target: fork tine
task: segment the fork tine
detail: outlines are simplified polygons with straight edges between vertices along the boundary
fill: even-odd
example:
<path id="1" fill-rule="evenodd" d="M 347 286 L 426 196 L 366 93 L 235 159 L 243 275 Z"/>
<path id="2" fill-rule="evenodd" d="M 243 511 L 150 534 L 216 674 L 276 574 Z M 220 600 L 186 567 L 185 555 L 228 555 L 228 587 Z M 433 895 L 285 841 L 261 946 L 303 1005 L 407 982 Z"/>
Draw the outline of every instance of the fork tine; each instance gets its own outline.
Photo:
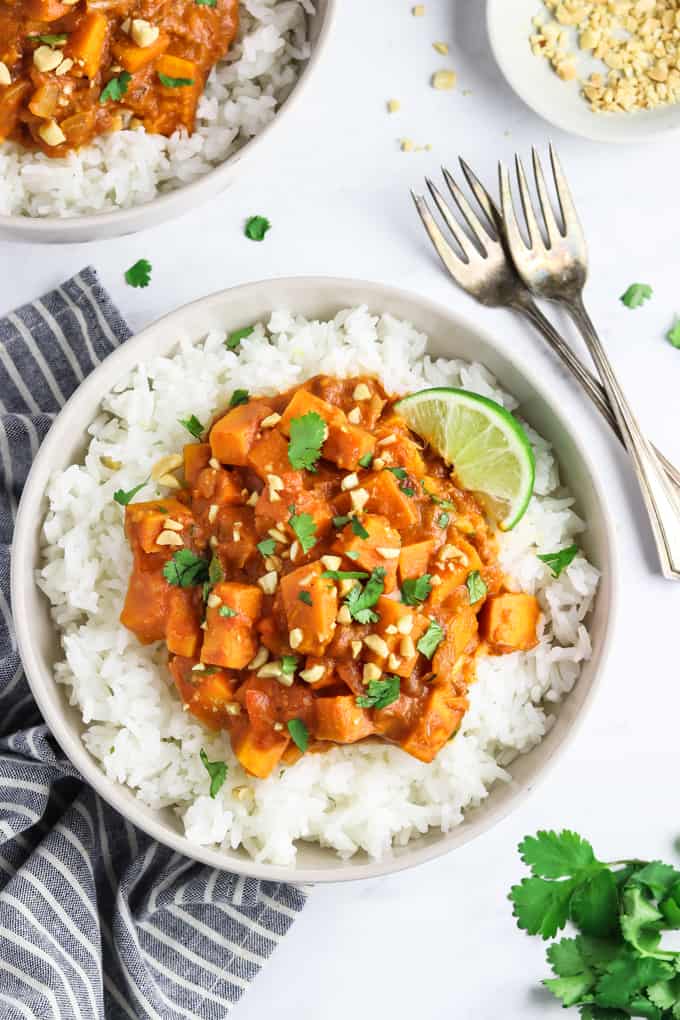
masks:
<path id="1" fill-rule="evenodd" d="M 582 235 L 583 233 L 579 218 L 563 171 L 554 146 L 550 142 L 549 149 L 552 169 L 564 227 L 564 236 L 576 230 Z"/>
<path id="2" fill-rule="evenodd" d="M 515 213 L 510 184 L 509 170 L 501 163 L 499 163 L 499 183 L 501 198 L 501 207 L 506 239 L 515 263 L 518 257 L 526 250 L 526 245 L 518 225 Z"/>
<path id="3" fill-rule="evenodd" d="M 554 247 L 563 235 L 558 226 L 554 215 L 543 172 L 539 156 L 535 147 L 532 147 L 532 159 L 534 176 L 539 197 L 539 203 L 546 229 L 550 247 Z"/>
<path id="4" fill-rule="evenodd" d="M 430 178 L 426 178 L 426 183 L 434 201 L 439 211 L 464 254 L 468 263 L 472 261 L 475 256 L 479 257 L 479 254 L 457 222 L 445 200 Z"/>
<path id="5" fill-rule="evenodd" d="M 522 162 L 519 156 L 515 155 L 515 161 L 516 171 L 521 200 L 529 236 L 529 248 L 536 250 L 543 246 L 542 239 L 534 211 L 528 186 Z"/>
<path id="6" fill-rule="evenodd" d="M 459 156 L 459 163 L 467 182 L 477 201 L 485 214 L 490 225 L 495 231 L 495 240 L 499 239 L 502 233 L 502 219 L 498 207 L 465 160 Z"/>
<path id="7" fill-rule="evenodd" d="M 465 276 L 466 263 L 457 255 L 445 239 L 439 227 L 433 217 L 423 196 L 417 194 L 411 189 L 412 197 L 426 231 L 444 265 L 456 282 L 465 287 L 466 283 Z"/>
<path id="8" fill-rule="evenodd" d="M 487 246 L 489 242 L 495 240 L 478 218 L 451 174 L 446 167 L 442 167 L 442 173 L 453 198 L 458 208 L 480 246 L 484 257 L 488 256 Z"/>

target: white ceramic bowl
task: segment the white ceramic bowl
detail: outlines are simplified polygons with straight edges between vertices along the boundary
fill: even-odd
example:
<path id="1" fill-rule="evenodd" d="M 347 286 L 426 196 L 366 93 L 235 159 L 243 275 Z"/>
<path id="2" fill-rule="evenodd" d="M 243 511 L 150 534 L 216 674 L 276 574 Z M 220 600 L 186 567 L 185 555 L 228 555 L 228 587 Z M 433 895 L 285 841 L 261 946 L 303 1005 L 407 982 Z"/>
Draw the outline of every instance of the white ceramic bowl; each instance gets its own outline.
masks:
<path id="1" fill-rule="evenodd" d="M 455 848 L 485 831 L 520 803 L 562 749 L 589 705 L 604 661 L 615 596 L 613 532 L 595 470 L 580 438 L 573 434 L 541 382 L 496 349 L 494 340 L 444 308 L 411 294 L 378 284 L 331 278 L 292 278 L 254 283 L 212 295 L 169 314 L 120 347 L 81 385 L 56 419 L 33 464 L 19 507 L 12 556 L 12 603 L 19 646 L 31 688 L 46 721 L 64 751 L 96 791 L 139 828 L 182 853 L 216 867 L 276 881 L 325 882 L 379 876 L 418 864 Z M 576 688 L 556 711 L 556 723 L 540 745 L 511 765 L 512 783 L 496 786 L 484 805 L 467 813 L 464 823 L 445 835 L 437 829 L 397 850 L 379 864 L 360 854 L 344 862 L 331 850 L 301 843 L 296 868 L 256 863 L 243 851 L 222 852 L 193 845 L 184 837 L 180 822 L 170 809 L 158 811 L 145 806 L 129 789 L 108 779 L 80 739 L 84 728 L 78 709 L 69 705 L 64 687 L 54 682 L 52 665 L 62 656 L 47 602 L 34 581 L 40 562 L 40 529 L 46 510 L 45 489 L 52 474 L 83 458 L 87 427 L 97 413 L 102 397 L 138 363 L 167 351 L 181 338 L 200 340 L 211 328 L 234 330 L 249 322 L 265 319 L 273 308 L 284 306 L 310 317 L 332 317 L 339 309 L 364 303 L 374 312 L 386 311 L 408 320 L 429 335 L 431 354 L 482 361 L 520 401 L 522 414 L 555 448 L 564 480 L 577 497 L 577 508 L 589 525 L 582 541 L 587 554 L 603 574 L 590 624 L 594 656 L 584 667 Z"/>
<path id="2" fill-rule="evenodd" d="M 331 33 L 333 20 L 337 9 L 336 0 L 315 0 L 316 13 L 309 20 L 311 55 L 290 94 L 269 124 L 257 135 L 207 174 L 184 186 L 158 196 L 149 202 L 131 207 L 102 213 L 64 218 L 52 217 L 0 216 L 0 239 L 41 243 L 65 243 L 101 240 L 138 232 L 183 214 L 225 190 L 253 160 L 268 158 L 266 146 L 276 139 L 283 140 L 282 125 L 292 110 L 310 90 L 310 83 L 326 49 Z"/>
<path id="3" fill-rule="evenodd" d="M 663 106 L 654 110 L 623 114 L 594 113 L 581 95 L 578 80 L 566 83 L 558 77 L 546 60 L 533 55 L 529 41 L 532 30 L 531 19 L 545 9 L 539 0 L 487 0 L 487 25 L 491 46 L 498 65 L 509 84 L 521 99 L 540 116 L 563 130 L 595 141 L 632 144 L 665 137 L 680 130 L 680 105 Z"/>

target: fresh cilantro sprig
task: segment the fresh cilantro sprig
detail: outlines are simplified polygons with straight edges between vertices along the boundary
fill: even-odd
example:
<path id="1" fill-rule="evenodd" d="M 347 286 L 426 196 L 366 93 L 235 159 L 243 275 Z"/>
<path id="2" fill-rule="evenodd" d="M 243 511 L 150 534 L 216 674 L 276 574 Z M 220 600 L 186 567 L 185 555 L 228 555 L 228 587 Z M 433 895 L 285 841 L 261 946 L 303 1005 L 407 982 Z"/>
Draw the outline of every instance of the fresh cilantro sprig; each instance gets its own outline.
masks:
<path id="1" fill-rule="evenodd" d="M 292 467 L 297 470 L 304 469 L 314 471 L 317 462 L 321 455 L 321 449 L 326 437 L 326 425 L 323 419 L 315 412 L 311 411 L 300 417 L 290 419 L 290 439 L 288 449 L 288 458 Z"/>
<path id="2" fill-rule="evenodd" d="M 418 641 L 416 646 L 418 650 L 429 659 L 432 659 L 433 655 L 444 638 L 445 634 L 444 630 L 438 622 L 431 620 L 427 630 Z"/>
<path id="3" fill-rule="evenodd" d="M 401 586 L 401 599 L 404 604 L 412 606 L 418 606 L 427 599 L 432 590 L 430 574 L 424 574 L 417 578 L 409 579 L 404 580 Z"/>
<path id="4" fill-rule="evenodd" d="M 204 428 L 202 424 L 193 413 L 188 419 L 178 419 L 178 421 L 194 438 L 199 439 L 203 436 Z"/>
<path id="5" fill-rule="evenodd" d="M 628 308 L 633 310 L 642 306 L 644 302 L 652 297 L 652 288 L 648 284 L 636 283 L 631 284 L 620 298 L 621 302 Z"/>
<path id="6" fill-rule="evenodd" d="M 579 549 L 577 545 L 572 545 L 556 552 L 538 555 L 538 559 L 545 563 L 549 568 L 554 578 L 558 578 L 561 574 L 570 564 L 578 553 Z"/>
<path id="7" fill-rule="evenodd" d="M 486 596 L 488 591 L 487 585 L 478 570 L 474 570 L 469 573 L 465 582 L 468 591 L 469 601 L 471 605 L 475 604 Z"/>
<path id="8" fill-rule="evenodd" d="M 252 325 L 229 333 L 224 343 L 228 350 L 236 350 L 240 345 L 241 341 L 248 338 L 253 334 L 255 327 Z"/>
<path id="9" fill-rule="evenodd" d="M 127 506 L 138 492 L 145 487 L 149 480 L 147 479 L 131 489 L 126 491 L 121 489 L 115 490 L 113 497 L 114 501 L 123 506 Z"/>
<path id="10" fill-rule="evenodd" d="M 257 215 L 249 218 L 246 223 L 244 230 L 245 235 L 248 239 L 259 242 L 263 241 L 266 234 L 271 229 L 271 222 L 265 217 Z"/>
<path id="11" fill-rule="evenodd" d="M 353 571 L 327 570 L 322 573 L 322 578 L 328 578 L 334 580 L 361 580 L 369 578 L 369 573 L 362 571 Z"/>
<path id="12" fill-rule="evenodd" d="M 226 779 L 228 768 L 227 764 L 223 761 L 209 761 L 207 754 L 203 748 L 200 749 L 200 759 L 210 777 L 210 786 L 209 793 L 211 798 L 214 800 Z"/>
<path id="13" fill-rule="evenodd" d="M 250 396 L 249 391 L 245 389 L 237 388 L 232 393 L 229 403 L 229 409 L 248 403 Z"/>
<path id="14" fill-rule="evenodd" d="M 100 104 L 103 104 L 110 100 L 116 102 L 120 101 L 127 91 L 129 83 L 133 75 L 126 71 L 122 71 L 115 77 L 110 79 L 100 94 L 99 99 Z"/>
<path id="15" fill-rule="evenodd" d="M 415 493 L 415 490 L 412 486 L 411 481 L 406 470 L 401 467 L 387 467 L 386 470 L 393 474 L 399 482 L 399 489 L 408 497 L 413 497 Z"/>
<path id="16" fill-rule="evenodd" d="M 164 87 L 171 88 L 179 88 L 193 86 L 194 84 L 194 79 L 190 78 L 169 76 L 161 72 L 157 72 L 159 80 Z"/>
<path id="17" fill-rule="evenodd" d="M 257 544 L 257 548 L 263 557 L 268 557 L 274 555 L 276 547 L 276 541 L 272 538 L 267 538 L 258 543 Z"/>
<path id="18" fill-rule="evenodd" d="M 152 265 L 147 259 L 140 259 L 135 263 L 125 272 L 124 277 L 127 284 L 135 288 L 146 288 L 150 283 L 151 279 Z"/>
<path id="19" fill-rule="evenodd" d="M 387 707 L 398 699 L 400 695 L 400 677 L 392 675 L 369 681 L 366 694 L 357 696 L 355 701 L 359 707 L 381 709 Z"/>
<path id="20" fill-rule="evenodd" d="M 295 718 L 288 721 L 287 726 L 288 731 L 294 743 L 302 753 L 305 753 L 309 744 L 309 732 L 307 727 L 303 720 Z"/>
<path id="21" fill-rule="evenodd" d="M 290 507 L 291 515 L 288 522 L 301 546 L 303 553 L 307 553 L 316 544 L 316 525 L 312 516 L 305 512 L 298 514 L 295 513 L 295 506 Z"/>
<path id="22" fill-rule="evenodd" d="M 350 590 L 345 600 L 347 606 L 353 619 L 361 624 L 376 623 L 380 617 L 372 608 L 377 602 L 384 590 L 385 568 L 377 567 L 372 572 L 368 580 L 364 586 L 357 584 Z"/>
<path id="23" fill-rule="evenodd" d="M 629 1017 L 643 1017 L 652 1020 L 677 1020 L 680 1016 L 680 953 L 662 947 L 662 931 L 680 928 L 680 871 L 662 862 L 631 860 L 604 863 L 597 859 L 590 844 L 575 833 L 565 829 L 561 832 L 539 831 L 534 837 L 526 837 L 519 846 L 520 855 L 533 874 L 511 889 L 510 896 L 518 926 L 530 934 L 539 934 L 547 940 L 571 922 L 577 933 L 550 945 L 546 956 L 555 976 L 542 982 L 566 1006 L 579 1006 L 582 1020 L 625 1020 Z"/>
<path id="24" fill-rule="evenodd" d="M 165 564 L 163 568 L 163 575 L 170 584 L 184 588 L 203 584 L 213 579 L 210 575 L 210 568 L 207 561 L 197 556 L 188 549 L 184 548 L 177 551 Z"/>

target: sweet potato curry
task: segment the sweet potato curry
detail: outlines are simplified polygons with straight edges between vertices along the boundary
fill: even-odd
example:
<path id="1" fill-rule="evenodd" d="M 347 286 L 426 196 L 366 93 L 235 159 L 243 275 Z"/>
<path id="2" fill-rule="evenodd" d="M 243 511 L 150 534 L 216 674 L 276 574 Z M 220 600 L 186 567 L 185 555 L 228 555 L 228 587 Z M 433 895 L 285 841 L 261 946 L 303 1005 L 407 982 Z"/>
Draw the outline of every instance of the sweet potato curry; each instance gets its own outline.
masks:
<path id="1" fill-rule="evenodd" d="M 174 497 L 126 506 L 126 531 L 135 559 L 121 621 L 143 642 L 166 641 L 171 675 L 186 709 L 211 729 L 228 729 L 235 754 L 248 772 L 264 779 L 280 761 L 290 764 L 303 753 L 371 738 L 389 741 L 424 762 L 431 762 L 461 724 L 477 656 L 533 648 L 540 609 L 532 596 L 507 590 L 492 531 L 476 498 L 458 485 L 449 467 L 411 433 L 376 379 L 315 377 L 287 394 L 257 399 L 236 390 L 229 411 L 213 423 L 206 440 L 186 445 L 183 454 L 162 458 L 153 476 L 173 487 Z M 200 437 L 202 425 L 194 417 L 184 424 Z M 171 474 L 183 464 L 184 486 Z"/>
<path id="2" fill-rule="evenodd" d="M 127 127 L 144 127 L 148 132 L 170 136 L 177 128 L 193 131 L 198 101 L 212 66 L 227 53 L 238 29 L 238 0 L 0 0 L 0 140 L 11 139 L 55 158 L 91 141 L 95 136 Z"/>

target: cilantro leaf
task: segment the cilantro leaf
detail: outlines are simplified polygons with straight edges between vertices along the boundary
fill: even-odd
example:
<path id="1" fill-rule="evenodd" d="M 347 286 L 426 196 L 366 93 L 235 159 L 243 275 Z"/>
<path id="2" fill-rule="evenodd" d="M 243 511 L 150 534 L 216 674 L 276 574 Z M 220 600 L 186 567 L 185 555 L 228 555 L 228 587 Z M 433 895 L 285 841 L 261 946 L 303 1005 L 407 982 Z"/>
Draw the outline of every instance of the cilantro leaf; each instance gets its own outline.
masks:
<path id="1" fill-rule="evenodd" d="M 373 454 L 369 452 L 358 459 L 359 466 L 365 469 L 370 469 L 373 459 Z"/>
<path id="2" fill-rule="evenodd" d="M 324 578 L 329 578 L 335 580 L 342 580 L 346 579 L 359 580 L 369 578 L 369 573 L 364 571 L 350 571 L 326 570 L 320 575 Z"/>
<path id="3" fill-rule="evenodd" d="M 551 992 L 566 1007 L 582 1002 L 584 998 L 594 987 L 596 978 L 589 970 L 570 976 L 547 979 L 542 982 Z"/>
<path id="4" fill-rule="evenodd" d="M 228 768 L 227 764 L 223 761 L 209 761 L 207 754 L 203 748 L 200 749 L 200 759 L 208 773 L 210 777 L 210 797 L 214 800 L 226 779 Z"/>
<path id="5" fill-rule="evenodd" d="M 144 288 L 149 285 L 151 278 L 152 264 L 146 259 L 140 259 L 127 270 L 124 275 L 127 284 L 135 288 Z"/>
<path id="6" fill-rule="evenodd" d="M 208 578 L 211 583 L 214 584 L 224 580 L 224 573 L 219 559 L 214 554 L 210 561 L 208 572 Z"/>
<path id="7" fill-rule="evenodd" d="M 659 861 L 653 861 L 633 873 L 629 880 L 629 884 L 642 885 L 649 889 L 657 898 L 663 898 L 680 879 L 680 872 L 671 866 Z"/>
<path id="8" fill-rule="evenodd" d="M 369 538 L 369 532 L 356 517 L 351 519 L 351 529 L 354 534 L 361 539 L 365 539 Z"/>
<path id="9" fill-rule="evenodd" d="M 616 885 L 612 872 L 604 868 L 582 883 L 575 891 L 571 901 L 571 919 L 585 935 L 604 937 L 614 933 L 618 928 L 618 898 Z"/>
<path id="10" fill-rule="evenodd" d="M 217 6 L 217 0 L 195 0 L 195 3 L 200 6 L 207 6 L 213 8 Z"/>
<path id="11" fill-rule="evenodd" d="M 235 610 L 228 606 L 223 604 L 219 607 L 218 614 L 220 617 L 227 618 L 231 618 L 236 616 L 237 614 Z"/>
<path id="12" fill-rule="evenodd" d="M 353 519 L 348 514 L 343 516 L 339 516 L 333 517 L 332 522 L 334 527 L 339 529 L 343 527 Z"/>
<path id="13" fill-rule="evenodd" d="M 99 99 L 100 104 L 103 104 L 110 100 L 116 102 L 120 101 L 127 91 L 129 83 L 133 75 L 126 71 L 121 71 L 117 77 L 111 78 L 100 94 Z"/>
<path id="14" fill-rule="evenodd" d="M 436 621 L 432 620 L 427 630 L 424 634 L 418 641 L 416 646 L 418 650 L 429 659 L 431 660 L 437 648 L 444 638 L 444 630 Z"/>
<path id="15" fill-rule="evenodd" d="M 306 591 L 302 591 L 298 593 L 298 599 L 305 604 L 309 606 L 313 605 L 311 594 Z"/>
<path id="16" fill-rule="evenodd" d="M 296 718 L 288 721 L 287 726 L 288 730 L 293 741 L 301 752 L 305 753 L 308 747 L 309 741 L 309 732 L 307 726 L 302 720 Z"/>
<path id="17" fill-rule="evenodd" d="M 401 587 L 401 599 L 404 604 L 412 606 L 419 605 L 427 599 L 431 591 L 431 574 L 424 574 L 417 578 L 404 580 Z"/>
<path id="18" fill-rule="evenodd" d="M 61 33 L 59 34 L 41 34 L 28 36 L 29 38 L 38 40 L 50 46 L 59 46 L 63 44 L 67 41 L 68 37 L 67 33 Z"/>
<path id="19" fill-rule="evenodd" d="M 302 549 L 303 553 L 307 553 L 316 543 L 316 524 L 310 514 L 304 512 L 298 515 L 294 513 L 290 517 L 288 522 L 299 542 Z"/>
<path id="20" fill-rule="evenodd" d="M 225 341 L 225 346 L 230 350 L 235 350 L 240 345 L 241 341 L 252 335 L 255 327 L 252 325 L 230 333 Z"/>
<path id="21" fill-rule="evenodd" d="M 284 675 L 293 675 L 296 671 L 298 664 L 298 657 L 294 655 L 283 655 L 281 658 L 281 667 Z"/>
<path id="22" fill-rule="evenodd" d="M 680 348 L 680 318 L 676 318 L 674 323 L 670 330 L 666 333 L 666 338 L 671 345 L 676 348 Z"/>
<path id="23" fill-rule="evenodd" d="M 207 561 L 193 554 L 190 550 L 183 548 L 174 553 L 171 559 L 166 562 L 163 569 L 163 575 L 170 584 L 184 588 L 202 584 L 209 579 L 209 567 Z"/>
<path id="24" fill-rule="evenodd" d="M 531 934 L 540 934 L 544 940 L 553 936 L 566 925 L 569 915 L 570 901 L 577 883 L 574 879 L 559 881 L 547 881 L 538 877 L 524 878 L 521 883 L 512 887 L 510 897 L 514 905 L 513 915 L 516 917 L 518 926 Z"/>
<path id="25" fill-rule="evenodd" d="M 247 219 L 244 232 L 247 238 L 254 241 L 262 241 L 271 227 L 270 221 L 265 217 L 257 215 Z"/>
<path id="26" fill-rule="evenodd" d="M 204 431 L 204 427 L 193 413 L 188 419 L 178 419 L 178 422 L 185 427 L 190 434 L 196 439 L 200 439 Z"/>
<path id="27" fill-rule="evenodd" d="M 642 956 L 665 956 L 664 952 L 659 949 L 660 939 L 660 933 L 665 919 L 662 914 L 645 894 L 641 887 L 633 885 L 625 888 L 622 895 L 622 911 L 620 917 L 621 932 L 625 940 Z"/>
<path id="28" fill-rule="evenodd" d="M 238 389 L 238 388 L 233 391 L 228 405 L 230 409 L 248 403 L 250 395 L 248 390 L 244 389 Z"/>
<path id="29" fill-rule="evenodd" d="M 450 518 L 448 513 L 443 512 L 438 515 L 437 520 L 437 525 L 443 529 L 447 528 L 449 524 Z"/>
<path id="30" fill-rule="evenodd" d="M 564 938 L 549 947 L 546 955 L 554 973 L 561 977 L 571 977 L 583 972 L 589 965 L 581 945 L 582 939 L 578 938 Z"/>
<path id="31" fill-rule="evenodd" d="M 148 483 L 148 479 L 138 485 L 127 491 L 119 489 L 114 492 L 113 498 L 119 505 L 127 506 L 137 493 Z"/>
<path id="32" fill-rule="evenodd" d="M 313 470 L 321 454 L 321 450 L 327 434 L 326 423 L 316 412 L 311 411 L 300 417 L 290 419 L 290 440 L 288 448 L 288 459 L 293 468 L 297 470 L 302 469 Z"/>
<path id="33" fill-rule="evenodd" d="M 638 283 L 634 283 L 629 286 L 620 299 L 623 304 L 630 309 L 635 309 L 641 306 L 647 300 L 651 298 L 653 292 L 650 285 Z"/>
<path id="34" fill-rule="evenodd" d="M 558 578 L 561 574 L 570 564 L 579 552 L 579 547 L 576 545 L 572 545 L 563 549 L 553 553 L 538 555 L 538 559 L 545 563 L 551 571 L 554 578 Z"/>
<path id="35" fill-rule="evenodd" d="M 258 543 L 257 546 L 258 551 L 265 557 L 269 557 L 275 553 L 276 541 L 272 538 L 268 538 Z"/>
<path id="36" fill-rule="evenodd" d="M 569 830 L 563 830 L 559 833 L 551 830 L 541 830 L 533 837 L 528 836 L 520 843 L 518 848 L 522 861 L 530 867 L 533 875 L 548 878 L 572 877 L 602 867 L 595 857 L 592 846 L 577 834 Z"/>
<path id="37" fill-rule="evenodd" d="M 380 679 L 369 681 L 366 695 L 360 695 L 356 697 L 356 702 L 359 707 L 382 709 L 395 702 L 400 697 L 400 678 L 396 676 L 386 676 Z"/>
<path id="38" fill-rule="evenodd" d="M 488 591 L 487 586 L 479 571 L 476 570 L 469 573 L 465 583 L 468 590 L 470 604 L 473 605 L 485 597 Z"/>
<path id="39" fill-rule="evenodd" d="M 384 589 L 385 568 L 377 567 L 372 572 L 369 579 L 363 587 L 358 584 L 351 589 L 345 600 L 353 619 L 362 624 L 378 622 L 379 616 L 371 607 L 375 605 Z"/>
<path id="40" fill-rule="evenodd" d="M 169 76 L 159 71 L 157 73 L 160 81 L 163 86 L 169 88 L 177 88 L 190 86 L 194 86 L 194 79 L 190 78 L 176 77 Z"/>
<path id="41" fill-rule="evenodd" d="M 611 963 L 597 985 L 595 998 L 598 1005 L 613 1008 L 625 1008 L 630 1006 L 631 999 L 645 987 L 658 982 L 668 980 L 674 976 L 674 968 L 665 962 L 647 957 L 636 957 L 632 952 L 624 952 Z"/>
<path id="42" fill-rule="evenodd" d="M 409 497 L 411 497 L 415 494 L 415 490 L 408 484 L 409 478 L 407 471 L 401 467 L 388 467 L 384 468 L 395 476 L 400 481 L 399 490 Z"/>
<path id="43" fill-rule="evenodd" d="M 421 485 L 424 492 L 429 498 L 431 501 L 445 510 L 454 510 L 455 507 L 452 501 L 448 499 L 440 497 L 427 489 L 425 480 L 421 480 Z"/>

